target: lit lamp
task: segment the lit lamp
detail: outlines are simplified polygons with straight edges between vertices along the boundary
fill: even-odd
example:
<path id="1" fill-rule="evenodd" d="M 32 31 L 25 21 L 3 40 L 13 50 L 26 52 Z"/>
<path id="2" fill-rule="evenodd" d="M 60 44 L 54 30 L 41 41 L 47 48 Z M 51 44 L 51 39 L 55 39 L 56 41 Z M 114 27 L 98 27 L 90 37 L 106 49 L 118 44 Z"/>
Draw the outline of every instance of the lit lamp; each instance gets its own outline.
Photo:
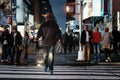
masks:
<path id="1" fill-rule="evenodd" d="M 80 40 L 81 38 L 81 34 L 82 20 L 82 4 L 80 4 L 84 1 L 82 0 L 78 0 L 78 2 L 77 3 L 73 3 L 70 5 L 78 5 L 78 10 L 79 8 L 78 12 L 79 10 L 79 31 L 78 29 L 79 35 L 79 48 L 77 61 L 83 61 L 84 59 L 84 54 L 81 48 Z M 72 11 L 70 6 L 68 4 L 66 7 L 66 11 L 68 14 L 72 12 L 70 11 Z"/>
<path id="2" fill-rule="evenodd" d="M 67 17 L 69 15 L 70 17 L 70 6 L 68 5 L 66 5 L 66 9 Z M 70 24 L 71 23 L 67 22 L 68 34 L 70 31 Z"/>
<path id="3" fill-rule="evenodd" d="M 70 12 L 70 6 L 66 6 L 66 11 L 67 13 Z"/>

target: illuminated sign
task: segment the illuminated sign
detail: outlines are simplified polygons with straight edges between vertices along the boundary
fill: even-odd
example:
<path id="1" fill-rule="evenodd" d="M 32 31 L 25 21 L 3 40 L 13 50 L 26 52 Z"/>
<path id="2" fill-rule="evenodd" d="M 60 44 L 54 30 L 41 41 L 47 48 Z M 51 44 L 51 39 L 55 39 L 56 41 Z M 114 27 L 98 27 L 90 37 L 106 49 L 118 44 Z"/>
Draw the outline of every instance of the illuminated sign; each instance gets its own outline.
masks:
<path id="1" fill-rule="evenodd" d="M 30 25 L 31 27 L 34 23 L 34 16 L 30 14 L 29 15 L 29 19 Z"/>
<path id="2" fill-rule="evenodd" d="M 18 25 L 17 27 L 19 32 L 20 32 L 22 36 L 24 36 L 25 26 L 22 25 Z"/>
<path id="3" fill-rule="evenodd" d="M 86 3 L 87 4 L 83 6 L 83 19 L 84 19 L 94 16 L 102 16 L 103 13 L 102 8 L 102 0 L 86 0 L 85 4 Z"/>
<path id="4" fill-rule="evenodd" d="M 16 9 L 16 13 L 17 23 L 23 23 L 24 21 L 24 17 L 23 4 L 23 0 L 17 0 L 16 3 L 17 1 L 17 6 L 20 6 Z"/>

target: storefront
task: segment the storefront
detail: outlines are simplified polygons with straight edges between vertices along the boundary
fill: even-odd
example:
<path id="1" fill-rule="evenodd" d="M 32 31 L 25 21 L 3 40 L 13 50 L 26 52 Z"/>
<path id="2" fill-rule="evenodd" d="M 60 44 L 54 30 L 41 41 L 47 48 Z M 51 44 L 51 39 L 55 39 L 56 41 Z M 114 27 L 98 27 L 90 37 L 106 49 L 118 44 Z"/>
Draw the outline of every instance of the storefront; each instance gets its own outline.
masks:
<path id="1" fill-rule="evenodd" d="M 83 8 L 83 17 L 82 17 L 84 25 L 85 24 L 91 24 L 93 29 L 96 25 L 96 24 L 100 24 L 98 23 L 103 22 L 104 18 L 103 20 L 103 14 L 104 10 L 102 9 L 104 9 L 103 4 L 103 0 L 85 0 L 84 3 L 85 4 Z"/>

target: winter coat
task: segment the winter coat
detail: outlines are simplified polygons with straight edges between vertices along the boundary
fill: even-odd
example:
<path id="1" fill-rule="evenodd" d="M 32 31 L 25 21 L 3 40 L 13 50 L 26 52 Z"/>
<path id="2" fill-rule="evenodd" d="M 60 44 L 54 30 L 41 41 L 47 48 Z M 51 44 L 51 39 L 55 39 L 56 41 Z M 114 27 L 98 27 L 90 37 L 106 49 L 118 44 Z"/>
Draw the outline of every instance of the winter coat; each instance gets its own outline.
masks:
<path id="1" fill-rule="evenodd" d="M 22 43 L 22 37 L 19 31 L 18 33 L 17 31 L 15 41 L 15 46 L 20 46 Z M 11 42 L 13 46 L 14 44 L 14 33 L 11 33 Z"/>
<path id="2" fill-rule="evenodd" d="M 101 38 L 101 33 L 99 32 L 94 32 L 93 31 L 92 36 L 93 43 L 100 43 L 102 39 Z"/>
<path id="3" fill-rule="evenodd" d="M 86 31 L 85 30 L 81 32 L 81 44 L 84 45 L 86 44 Z M 88 31 L 89 37 L 89 41 L 91 44 L 91 40 L 92 32 L 91 31 Z"/>
<path id="4" fill-rule="evenodd" d="M 107 48 L 110 49 L 110 33 L 109 32 L 105 32 L 103 35 L 102 40 L 102 47 L 103 49 Z"/>
<path id="5" fill-rule="evenodd" d="M 24 36 L 22 40 L 22 44 L 25 48 L 26 47 L 28 46 L 29 36 Z"/>
<path id="6" fill-rule="evenodd" d="M 57 24 L 54 20 L 47 20 L 49 21 L 45 22 L 42 24 L 41 25 L 37 34 L 37 38 L 38 38 L 42 37 L 43 43 L 43 45 L 49 45 L 47 46 L 54 45 L 55 45 L 57 41 L 61 38 L 61 32 Z"/>
<path id="7" fill-rule="evenodd" d="M 1 42 L 4 46 L 4 41 L 6 41 L 6 44 L 9 45 L 10 43 L 10 35 L 8 31 L 9 30 L 5 31 L 1 34 Z"/>

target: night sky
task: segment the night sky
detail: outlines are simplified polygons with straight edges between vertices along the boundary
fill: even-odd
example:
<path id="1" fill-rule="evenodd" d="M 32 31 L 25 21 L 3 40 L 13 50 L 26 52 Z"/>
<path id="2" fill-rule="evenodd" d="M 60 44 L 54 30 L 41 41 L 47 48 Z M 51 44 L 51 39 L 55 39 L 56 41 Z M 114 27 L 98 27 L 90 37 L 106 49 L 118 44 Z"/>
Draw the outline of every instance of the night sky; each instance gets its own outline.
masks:
<path id="1" fill-rule="evenodd" d="M 63 32 L 65 32 L 65 27 L 66 17 L 65 8 L 66 0 L 49 0 L 52 7 L 52 9 L 58 24 L 62 31 Z"/>

